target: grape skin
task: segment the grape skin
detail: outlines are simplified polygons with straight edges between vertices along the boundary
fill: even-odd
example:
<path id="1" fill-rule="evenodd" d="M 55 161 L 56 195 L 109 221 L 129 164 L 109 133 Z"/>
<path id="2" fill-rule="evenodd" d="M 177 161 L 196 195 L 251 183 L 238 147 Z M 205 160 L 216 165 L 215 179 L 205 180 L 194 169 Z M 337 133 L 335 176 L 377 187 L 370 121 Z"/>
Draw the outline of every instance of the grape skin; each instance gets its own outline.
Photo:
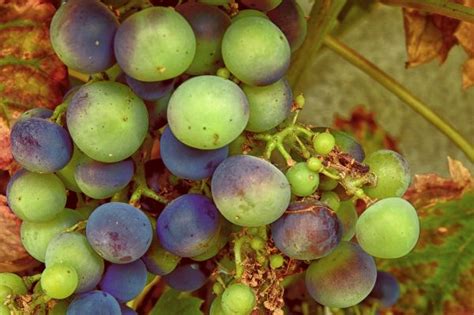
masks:
<path id="1" fill-rule="evenodd" d="M 152 239 L 152 227 L 147 217 L 142 211 L 127 204 L 118 202 L 111 202 L 98 206 L 90 216 L 87 223 L 86 230 L 87 239 L 96 252 L 106 260 L 113 263 L 122 264 L 133 262 L 143 256 L 150 246 Z"/>
<path id="2" fill-rule="evenodd" d="M 95 290 L 76 296 L 69 306 L 67 310 L 67 315 L 82 315 L 86 314 L 107 315 L 122 315 L 121 311 L 120 306 L 116 299 L 111 295 L 105 292 L 97 290 Z"/>
<path id="3" fill-rule="evenodd" d="M 307 289 L 311 296 L 320 304 L 333 308 L 346 308 L 357 304 L 368 296 L 375 284 L 377 273 L 376 267 L 374 259 L 363 251 L 358 245 L 348 242 L 341 242 L 338 247 L 327 256 L 311 263 L 306 271 L 305 280 Z"/>
<path id="4" fill-rule="evenodd" d="M 76 232 L 72 232 L 68 233 L 62 233 L 55 236 L 50 242 L 47 249 L 45 257 L 45 262 L 46 268 L 55 264 L 65 264 L 70 266 L 76 270 L 79 280 L 78 286 L 75 292 L 80 293 L 92 290 L 99 282 L 102 276 L 104 269 L 104 261 L 92 248 L 84 235 Z"/>
<path id="5" fill-rule="evenodd" d="M 108 81 L 97 81 L 81 87 L 73 97 L 66 114 L 68 128 L 74 142 L 83 153 L 95 160 L 107 163 L 118 162 L 131 156 L 141 145 L 148 131 L 148 113 L 143 101 L 132 92 L 130 88 L 120 83 Z"/>
<path id="6" fill-rule="evenodd" d="M 21 225 L 21 240 L 23 245 L 29 254 L 39 261 L 44 262 L 47 248 L 49 243 L 54 237 L 75 224 L 79 222 L 82 218 L 81 214 L 76 211 L 66 208 L 51 220 L 46 222 L 33 222 L 23 221 Z"/>
<path id="7" fill-rule="evenodd" d="M 78 283 L 78 277 L 77 273 L 74 268 L 64 264 L 54 264 L 43 271 L 41 275 L 41 286 L 45 293 L 49 296 L 56 299 L 64 299 L 68 297 L 73 294 L 77 287 Z"/>
<path id="8" fill-rule="evenodd" d="M 150 82 L 145 82 L 137 80 L 127 75 L 124 75 L 126 84 L 130 87 L 135 94 L 141 98 L 146 101 L 157 101 L 174 89 L 175 80 L 171 79 L 162 81 Z"/>
<path id="9" fill-rule="evenodd" d="M 361 247 L 368 253 L 373 256 L 381 258 L 398 258 L 408 254 L 415 246 L 418 240 L 420 231 L 419 220 L 416 211 L 410 203 L 402 198 L 394 197 L 380 200 L 368 207 L 360 216 L 356 225 L 356 237 Z"/>
<path id="10" fill-rule="evenodd" d="M 268 20 L 258 17 L 246 17 L 233 22 L 224 35 L 222 46 L 222 53 L 224 62 L 228 70 L 241 81 L 249 85 L 263 86 L 271 84 L 281 79 L 286 72 L 289 66 L 291 53 L 289 44 L 285 36 L 278 27 Z"/>
<path id="11" fill-rule="evenodd" d="M 162 276 L 168 274 L 174 270 L 182 258 L 164 249 L 161 245 L 158 238 L 154 232 L 153 239 L 149 249 L 143 256 L 141 259 L 145 264 L 148 271 L 153 274 Z"/>
<path id="12" fill-rule="evenodd" d="M 186 19 L 172 8 L 160 7 L 151 7 L 133 14 L 120 25 L 115 36 L 114 47 L 117 62 L 126 74 L 135 79 L 148 82 L 167 80 L 182 74 L 191 64 L 196 50 L 196 40 L 192 29 Z"/>
<path id="13" fill-rule="evenodd" d="M 218 236 L 220 228 L 220 216 L 218 211 L 210 199 L 202 195 L 196 194 L 185 194 L 175 199 L 167 205 L 157 220 L 157 234 L 161 244 L 167 250 L 176 255 L 183 257 L 190 257 L 197 256 L 204 253 L 211 245 L 211 240 Z"/>
<path id="14" fill-rule="evenodd" d="M 284 212 L 288 206 L 291 196 L 291 191 L 289 183 L 285 176 L 280 170 L 270 163 L 262 159 L 256 157 L 243 155 L 237 155 L 228 158 L 221 163 L 213 174 L 211 185 L 214 201 L 221 214 L 229 221 L 237 225 L 253 227 L 269 224 L 277 220 Z"/>
<path id="15" fill-rule="evenodd" d="M 245 10 L 240 10 L 238 14 L 233 17 L 232 18 L 232 23 L 242 18 L 254 16 L 255 17 L 261 17 L 267 19 L 268 19 L 268 16 L 264 13 L 260 11 L 252 9 L 243 9 Z"/>
<path id="16" fill-rule="evenodd" d="M 50 28 L 50 36 L 52 45 L 54 50 L 60 59 L 69 67 L 84 73 L 95 73 L 103 71 L 112 66 L 115 60 L 113 49 L 113 44 L 114 36 L 118 26 L 118 21 L 114 14 L 103 4 L 99 1 L 93 0 L 70 0 L 62 5 L 55 14 L 52 20 Z"/>
<path id="17" fill-rule="evenodd" d="M 131 159 L 126 160 L 114 163 L 104 163 L 92 160 L 84 161 L 77 166 L 75 172 L 75 179 L 79 187 L 86 195 L 95 199 L 102 199 L 110 197 L 124 188 L 129 184 L 132 179 L 134 172 L 134 166 Z"/>
<path id="18" fill-rule="evenodd" d="M 256 303 L 256 299 L 255 294 L 251 288 L 244 284 L 240 283 L 234 283 L 225 289 L 222 295 L 221 302 L 221 307 L 225 314 L 234 315 L 246 315 L 250 314 Z"/>
<path id="19" fill-rule="evenodd" d="M 0 272 L 0 285 L 4 285 L 12 290 L 14 294 L 20 294 L 22 295 L 27 293 L 27 289 L 22 278 L 19 276 L 13 273 L 6 272 L 2 272 L 1 274 Z"/>
<path id="20" fill-rule="evenodd" d="M 342 240 L 347 241 L 351 240 L 355 234 L 355 229 L 356 223 L 358 219 L 358 215 L 353 202 L 351 200 L 347 200 L 340 203 L 340 207 L 336 212 L 336 214 L 341 223 L 343 227 L 343 231 Z"/>
<path id="21" fill-rule="evenodd" d="M 168 285 L 174 289 L 180 291 L 185 291 L 189 292 L 194 291 L 200 288 L 204 285 L 207 280 L 207 278 L 203 272 L 199 268 L 198 264 L 188 264 L 177 267 L 174 271 L 162 277 Z"/>
<path id="22" fill-rule="evenodd" d="M 244 129 L 248 121 L 249 111 L 247 98 L 241 89 L 234 82 L 215 76 L 204 75 L 192 78 L 180 85 L 172 95 L 168 105 L 167 115 L 169 126 L 175 137 L 183 143 L 194 148 L 206 150 L 221 148 L 236 139 Z"/>
<path id="23" fill-rule="evenodd" d="M 137 260 L 128 264 L 112 264 L 108 266 L 99 285 L 102 290 L 112 295 L 120 302 L 126 302 L 135 298 L 145 288 L 147 277 L 147 270 L 144 263 L 140 260 Z"/>
<path id="24" fill-rule="evenodd" d="M 313 194 L 316 190 L 318 186 L 319 182 L 319 174 L 310 170 L 305 162 L 299 162 L 288 169 L 285 175 L 290 183 L 292 193 L 297 196 L 309 196 Z"/>
<path id="25" fill-rule="evenodd" d="M 44 118 L 31 117 L 21 119 L 14 124 L 10 136 L 12 154 L 16 161 L 29 171 L 40 173 L 52 173 L 64 167 L 70 161 L 72 154 L 72 143 L 70 137 L 64 128 Z"/>
<path id="26" fill-rule="evenodd" d="M 309 199 L 304 201 L 294 202 L 290 205 L 286 213 L 279 219 L 271 225 L 272 236 L 276 247 L 286 255 L 292 258 L 300 260 L 314 260 L 325 256 L 331 252 L 339 243 L 341 239 L 342 227 L 335 214 L 324 205 L 317 201 Z M 306 210 L 305 212 L 299 212 Z"/>
<path id="27" fill-rule="evenodd" d="M 262 11 L 268 11 L 273 9 L 280 5 L 282 2 L 282 0 L 241 0 L 242 3 L 250 8 Z"/>
<path id="28" fill-rule="evenodd" d="M 228 146 L 213 150 L 200 150 L 187 146 L 179 141 L 172 133 L 169 127 L 164 130 L 164 131 L 160 139 L 160 152 L 163 162 L 168 170 L 177 177 L 193 180 L 199 180 L 210 177 L 221 162 L 227 158 L 229 149 Z"/>
<path id="29" fill-rule="evenodd" d="M 370 298 L 377 299 L 378 301 L 383 307 L 387 308 L 392 306 L 396 303 L 400 296 L 400 287 L 398 282 L 396 278 L 388 272 L 378 271 L 377 274 L 377 279 L 374 287 L 372 291 L 369 296 Z"/>
<path id="30" fill-rule="evenodd" d="M 71 191 L 78 192 L 82 192 L 78 185 L 74 177 L 75 170 L 78 165 L 86 156 L 75 146 L 73 148 L 73 153 L 71 158 L 67 164 L 63 168 L 59 170 L 55 173 L 61 180 L 64 184 L 66 188 Z"/>

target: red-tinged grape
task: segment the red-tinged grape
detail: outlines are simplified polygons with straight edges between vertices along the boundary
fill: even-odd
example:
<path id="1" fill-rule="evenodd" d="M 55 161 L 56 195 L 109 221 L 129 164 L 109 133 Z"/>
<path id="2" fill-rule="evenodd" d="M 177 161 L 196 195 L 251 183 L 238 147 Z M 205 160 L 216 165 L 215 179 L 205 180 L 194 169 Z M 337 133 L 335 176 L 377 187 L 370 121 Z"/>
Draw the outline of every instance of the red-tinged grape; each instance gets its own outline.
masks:
<path id="1" fill-rule="evenodd" d="M 341 242 L 338 247 L 327 256 L 313 262 L 306 271 L 305 281 L 307 289 L 311 296 L 320 304 L 333 308 L 346 308 L 357 304 L 368 296 L 375 284 L 377 273 L 376 267 L 374 259 L 363 251 L 358 245 L 348 242 Z"/>
<path id="2" fill-rule="evenodd" d="M 241 0 L 242 3 L 248 7 L 254 9 L 261 11 L 268 11 L 273 9 L 280 5 L 282 2 L 282 0 Z"/>
<path id="3" fill-rule="evenodd" d="M 307 32 L 307 23 L 302 9 L 296 0 L 283 0 L 277 7 L 272 10 L 267 12 L 267 14 L 271 21 L 277 25 L 285 35 L 290 45 L 292 52 L 299 48 L 305 40 Z"/>
<path id="4" fill-rule="evenodd" d="M 398 258 L 408 254 L 415 246 L 418 240 L 420 231 L 419 221 L 416 210 L 409 202 L 401 198 L 395 197 L 380 200 L 370 206 L 362 213 L 357 222 L 356 227 L 356 237 L 361 247 L 368 253 L 373 256 L 381 258 Z"/>
<path id="5" fill-rule="evenodd" d="M 399 154 L 390 150 L 379 150 L 367 156 L 364 162 L 366 164 L 370 167 L 370 171 L 376 175 L 377 179 L 375 186 L 371 187 L 365 187 L 364 190 L 369 197 L 381 199 L 391 197 L 401 197 L 409 187 L 411 179 L 410 170 L 407 161 Z"/>
<path id="6" fill-rule="evenodd" d="M 114 36 L 118 26 L 118 21 L 114 14 L 103 4 L 97 0 L 69 0 L 58 9 L 53 18 L 50 26 L 51 42 L 54 50 L 58 56 L 68 67 L 84 73 L 95 73 L 103 71 L 112 66 L 115 60 L 114 56 L 113 47 Z"/>
<path id="7" fill-rule="evenodd" d="M 277 248 L 286 255 L 292 258 L 302 260 L 314 260 L 328 255 L 340 242 L 342 233 L 342 227 L 335 213 L 318 201 L 309 199 L 291 203 L 287 212 L 279 219 L 271 225 L 272 236 Z"/>
<path id="8" fill-rule="evenodd" d="M 176 77 L 184 72 L 191 64 L 195 55 L 196 47 L 196 40 L 192 28 L 183 16 L 172 8 L 160 7 L 151 7 L 133 14 L 120 25 L 115 36 L 114 44 L 115 54 L 119 65 L 126 74 L 135 79 L 148 82 L 166 80 Z"/>
<path id="9" fill-rule="evenodd" d="M 291 195 L 291 190 L 288 181 L 285 176 L 280 170 L 270 163 L 262 159 L 256 157 L 243 155 L 236 155 L 228 158 L 221 163 L 213 174 L 211 185 L 214 201 L 218 209 L 227 220 L 237 225 L 243 226 L 256 227 L 272 223 L 278 219 L 285 211 L 290 201 Z"/>
<path id="10" fill-rule="evenodd" d="M 262 86 L 274 83 L 282 78 L 289 66 L 291 53 L 289 44 L 285 36 L 278 27 L 268 20 L 260 17 L 246 17 L 233 22 L 224 35 L 222 46 L 222 54 L 225 65 L 231 73 L 241 81 L 249 85 L 253 85 Z"/>

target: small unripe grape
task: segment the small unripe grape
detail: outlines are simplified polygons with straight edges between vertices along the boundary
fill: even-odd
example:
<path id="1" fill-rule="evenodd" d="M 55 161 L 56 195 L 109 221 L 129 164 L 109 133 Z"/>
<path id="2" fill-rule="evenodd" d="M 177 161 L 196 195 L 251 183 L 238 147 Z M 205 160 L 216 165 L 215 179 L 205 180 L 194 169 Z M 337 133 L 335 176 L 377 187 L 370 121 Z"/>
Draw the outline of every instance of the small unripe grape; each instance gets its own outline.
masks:
<path id="1" fill-rule="evenodd" d="M 223 310 L 226 315 L 246 315 L 250 314 L 252 310 L 255 306 L 256 302 L 255 294 L 251 288 L 244 284 L 240 283 L 236 283 L 231 285 L 226 289 L 222 295 L 221 305 Z"/>
<path id="2" fill-rule="evenodd" d="M 282 255 L 273 255 L 271 256 L 270 257 L 270 266 L 272 269 L 276 269 L 282 267 L 284 263 L 284 259 Z"/>
<path id="3" fill-rule="evenodd" d="M 217 282 L 213 284 L 213 293 L 217 295 L 220 295 L 224 290 L 223 286 L 218 282 Z"/>
<path id="4" fill-rule="evenodd" d="M 262 250 L 265 246 L 265 242 L 262 238 L 258 237 L 254 237 L 251 241 L 250 244 L 253 250 L 254 249 L 255 251 Z"/>
<path id="5" fill-rule="evenodd" d="M 319 174 L 313 171 L 308 168 L 306 163 L 300 162 L 291 167 L 286 173 L 286 176 L 290 184 L 292 193 L 297 196 L 302 196 L 300 197 L 308 196 L 314 193 L 318 187 L 319 181 Z"/>
<path id="6" fill-rule="evenodd" d="M 46 294 L 51 297 L 57 299 L 63 299 L 68 297 L 73 294 L 76 289 L 78 285 L 78 277 L 77 273 L 75 269 L 63 264 L 56 264 L 46 268 L 43 272 L 41 278 L 41 285 Z"/>
<path id="7" fill-rule="evenodd" d="M 340 203 L 340 199 L 338 195 L 335 192 L 330 191 L 322 193 L 320 200 L 322 202 L 328 205 L 333 211 L 337 211 L 339 209 Z"/>
<path id="8" fill-rule="evenodd" d="M 300 94 L 296 96 L 295 100 L 294 100 L 298 108 L 303 108 L 305 104 L 305 96 L 304 98 L 303 94 Z"/>
<path id="9" fill-rule="evenodd" d="M 216 75 L 220 77 L 225 79 L 229 79 L 230 77 L 230 73 L 228 69 L 226 68 L 219 68 L 217 71 Z"/>
<path id="10" fill-rule="evenodd" d="M 313 145 L 315 152 L 322 155 L 326 155 L 333 150 L 333 149 L 335 145 L 335 139 L 333 135 L 328 132 L 324 132 L 316 135 L 313 140 Z"/>
<path id="11" fill-rule="evenodd" d="M 307 167 L 312 171 L 320 173 L 319 172 L 322 170 L 323 166 L 321 160 L 315 157 L 312 157 L 308 159 L 306 163 L 307 163 Z"/>
<path id="12" fill-rule="evenodd" d="M 339 183 L 335 180 L 331 178 L 324 176 L 322 176 L 320 181 L 319 188 L 320 189 L 324 191 L 330 191 L 336 188 L 338 184 Z"/>
<path id="13" fill-rule="evenodd" d="M 5 285 L 0 285 L 0 306 L 5 301 L 8 296 L 13 294 L 13 290 L 9 287 Z"/>

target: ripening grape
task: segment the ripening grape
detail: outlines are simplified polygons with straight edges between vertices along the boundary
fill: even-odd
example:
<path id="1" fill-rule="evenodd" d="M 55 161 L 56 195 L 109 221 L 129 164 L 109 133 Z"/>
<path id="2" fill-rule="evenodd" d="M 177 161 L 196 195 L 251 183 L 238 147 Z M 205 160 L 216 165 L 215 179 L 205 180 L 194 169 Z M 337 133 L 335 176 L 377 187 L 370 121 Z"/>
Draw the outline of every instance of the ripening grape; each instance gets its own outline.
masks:
<path id="1" fill-rule="evenodd" d="M 244 284 L 240 283 L 235 283 L 228 286 L 225 290 L 222 295 L 221 301 L 221 305 L 222 309 L 226 315 L 247 315 L 251 313 L 256 304 L 256 299 L 254 291 L 248 286 Z"/>
<path id="2" fill-rule="evenodd" d="M 6 287 L 10 288 L 13 293 L 13 294 L 17 294 L 22 295 L 27 293 L 27 289 L 23 280 L 21 277 L 13 273 L 5 272 L 1 272 L 0 275 L 0 285 L 6 286 Z"/>
<path id="3" fill-rule="evenodd" d="M 146 82 L 137 80 L 127 75 L 124 75 L 126 84 L 130 87 L 135 94 L 141 98 L 146 101 L 156 101 L 164 96 L 174 89 L 175 80 L 171 79 L 162 81 L 150 82 Z"/>
<path id="4" fill-rule="evenodd" d="M 365 159 L 364 163 L 370 167 L 370 171 L 376 175 L 377 179 L 376 185 L 372 187 L 365 187 L 364 190 L 368 197 L 380 199 L 391 197 L 401 197 L 405 193 L 409 186 L 411 179 L 410 170 L 407 161 L 399 154 L 390 150 L 379 150 L 371 154 Z"/>
<path id="5" fill-rule="evenodd" d="M 122 315 L 121 311 L 120 306 L 116 299 L 111 295 L 105 292 L 97 290 L 95 290 L 76 296 L 69 306 L 67 310 L 67 315 L 82 315 L 86 314 L 115 315 Z"/>
<path id="6" fill-rule="evenodd" d="M 70 137 L 65 129 L 59 125 L 44 118 L 32 117 L 28 118 L 20 118 L 13 126 L 10 136 L 12 155 L 17 162 L 26 169 L 33 172 L 42 173 L 52 173 L 64 167 L 70 161 L 72 154 L 72 143 Z"/>
<path id="7" fill-rule="evenodd" d="M 316 190 L 318 186 L 319 182 L 319 174 L 315 172 L 310 170 L 305 162 L 299 162 L 288 169 L 286 173 L 286 177 L 291 187 L 291 190 L 294 195 L 303 197 L 312 195 Z"/>
<path id="8" fill-rule="evenodd" d="M 124 264 L 132 262 L 143 256 L 150 246 L 152 239 L 152 227 L 146 215 L 140 210 L 130 205 L 119 202 L 110 202 L 97 207 L 87 221 L 86 231 L 87 239 L 96 252 L 107 261 L 117 264 Z"/>
<path id="9" fill-rule="evenodd" d="M 399 258 L 409 253 L 414 247 L 418 240 L 420 229 L 417 213 L 413 206 L 407 201 L 401 198 L 395 197 L 380 200 L 371 205 L 362 213 L 357 222 L 356 227 L 356 237 L 361 247 L 368 253 L 373 256 L 381 258 Z"/>
<path id="10" fill-rule="evenodd" d="M 148 113 L 143 101 L 132 92 L 130 88 L 120 83 L 108 81 L 98 81 L 82 86 L 73 97 L 67 111 L 67 123 L 69 131 L 74 142 L 83 153 L 95 160 L 106 163 L 117 162 L 129 157 L 139 148 L 145 138 L 148 128 Z"/>
<path id="11" fill-rule="evenodd" d="M 267 11 L 271 10 L 275 8 L 281 4 L 282 0 L 241 0 L 242 3 L 250 8 L 262 11 Z"/>
<path id="12" fill-rule="evenodd" d="M 64 185 L 56 175 L 52 174 L 40 174 L 29 172 L 25 170 L 20 170 L 11 178 L 7 188 L 7 197 L 8 203 L 12 211 L 22 220 L 34 222 L 45 222 L 51 220 L 63 210 L 66 204 L 66 191 Z"/>
<path id="13" fill-rule="evenodd" d="M 288 42 L 285 36 L 278 27 L 268 20 L 258 17 L 245 17 L 237 20 L 233 22 L 224 35 L 222 46 L 222 54 L 225 65 L 231 73 L 241 81 L 249 85 L 253 85 L 262 86 L 271 84 L 281 79 L 287 70 L 289 65 L 291 52 Z"/>
<path id="14" fill-rule="evenodd" d="M 75 179 L 74 175 L 76 168 L 81 161 L 86 157 L 77 147 L 78 146 L 73 146 L 73 153 L 71 158 L 67 164 L 63 168 L 59 170 L 55 173 L 61 180 L 64 184 L 67 190 L 78 192 L 82 192 L 78 185 Z"/>
<path id="15" fill-rule="evenodd" d="M 337 246 L 341 239 L 342 231 L 342 227 L 335 213 L 318 201 L 309 199 L 291 203 L 286 213 L 279 219 L 271 225 L 272 235 L 276 247 L 286 255 L 292 258 L 300 260 L 314 260 L 326 256 Z"/>
<path id="16" fill-rule="evenodd" d="M 239 86 L 231 81 L 215 76 L 206 75 L 192 78 L 180 85 L 173 94 L 169 102 L 167 114 L 170 128 L 175 137 L 183 143 L 194 148 L 207 150 L 221 148 L 236 139 L 244 129 L 248 121 L 249 113 L 247 98 Z"/>
<path id="17" fill-rule="evenodd" d="M 228 158 L 221 163 L 213 174 L 211 185 L 214 201 L 218 209 L 227 220 L 237 225 L 243 226 L 256 227 L 272 223 L 278 219 L 285 211 L 290 201 L 291 195 L 291 190 L 288 181 L 283 173 L 276 167 L 272 164 L 262 159 L 253 156 L 243 155 L 236 155 Z"/>
<path id="18" fill-rule="evenodd" d="M 206 276 L 199 268 L 198 264 L 186 264 L 178 267 L 170 273 L 162 277 L 168 285 L 174 289 L 180 291 L 187 291 L 189 292 L 194 291 L 200 288 L 204 285 L 207 280 Z"/>
<path id="19" fill-rule="evenodd" d="M 58 56 L 68 67 L 84 73 L 95 73 L 103 71 L 112 66 L 115 60 L 113 49 L 113 44 L 114 36 L 118 26 L 118 21 L 114 14 L 103 4 L 99 1 L 95 0 L 69 0 L 57 10 L 51 22 L 50 31 L 51 42 L 54 50 Z"/>
<path id="20" fill-rule="evenodd" d="M 305 281 L 307 289 L 311 296 L 320 304 L 333 308 L 346 308 L 357 304 L 367 297 L 374 286 L 376 280 L 377 272 L 374 259 L 363 251 L 358 245 L 348 242 L 342 242 L 329 255 L 311 263 L 309 267 L 306 271 Z"/>
<path id="21" fill-rule="evenodd" d="M 127 18 L 119 27 L 115 36 L 114 47 L 117 61 L 123 71 L 132 78 L 145 82 L 168 80 L 181 74 L 192 64 L 196 49 L 196 39 L 191 27 L 184 17 L 172 8 L 162 7 L 150 7 L 136 13 Z"/>
<path id="22" fill-rule="evenodd" d="M 248 123 L 245 129 L 254 132 L 260 132 L 267 131 L 277 126 L 289 116 L 293 100 L 293 94 L 288 82 L 286 79 L 282 79 L 268 86 L 257 87 L 244 84 L 242 88 L 248 100 L 250 113 Z"/>
<path id="23" fill-rule="evenodd" d="M 78 285 L 78 276 L 76 270 L 65 264 L 53 264 L 45 269 L 42 273 L 41 278 L 41 286 L 45 293 L 49 296 L 55 299 L 64 299 L 68 297 L 74 293 Z"/>
<path id="24" fill-rule="evenodd" d="M 369 296 L 370 297 L 377 300 L 383 307 L 387 308 L 392 306 L 396 303 L 400 296 L 400 288 L 399 284 L 397 280 L 394 276 L 389 273 L 381 271 L 377 271 L 377 279 L 374 287 L 372 291 Z"/>
<path id="25" fill-rule="evenodd" d="M 144 263 L 140 259 L 128 264 L 111 264 L 107 267 L 105 272 L 99 285 L 102 290 L 112 295 L 120 302 L 126 302 L 135 298 L 145 288 L 147 277 L 147 270 Z"/>
<path id="26" fill-rule="evenodd" d="M 342 240 L 347 241 L 351 240 L 355 234 L 355 229 L 356 223 L 358 219 L 358 215 L 354 204 L 351 200 L 347 200 L 340 203 L 340 205 L 336 212 L 336 214 L 343 227 L 343 231 Z"/>
<path id="27" fill-rule="evenodd" d="M 229 236 L 232 231 L 232 226 L 229 222 L 222 218 L 221 221 L 221 227 L 219 232 L 217 236 L 211 240 L 209 248 L 203 253 L 197 256 L 191 257 L 192 260 L 199 261 L 205 261 L 217 255 L 222 248 L 226 245 L 229 240 Z"/>
<path id="28" fill-rule="evenodd" d="M 200 194 L 185 194 L 175 199 L 167 205 L 157 220 L 157 234 L 161 244 L 167 250 L 176 255 L 183 257 L 191 257 L 203 254 L 211 245 L 211 241 L 219 234 L 221 220 L 219 212 L 210 199 Z"/>
<path id="29" fill-rule="evenodd" d="M 149 272 L 156 275 L 165 275 L 169 273 L 175 269 L 181 259 L 182 258 L 164 249 L 161 245 L 155 233 L 154 234 L 153 240 L 148 250 L 141 259 L 145 264 L 148 271 Z"/>
<path id="30" fill-rule="evenodd" d="M 92 248 L 84 235 L 76 232 L 69 233 L 62 233 L 55 236 L 50 242 L 46 251 L 45 262 L 47 268 L 56 264 L 64 264 L 74 268 L 77 273 L 79 280 L 77 288 L 75 292 L 78 293 L 85 292 L 93 289 L 99 282 L 102 276 L 104 269 L 104 261 Z"/>
<path id="31" fill-rule="evenodd" d="M 283 0 L 277 7 L 272 10 L 267 12 L 267 14 L 271 21 L 279 27 L 285 35 L 289 43 L 292 52 L 298 49 L 303 43 L 306 37 L 307 31 L 307 22 L 304 13 L 302 9 L 296 0 Z"/>
<path id="32" fill-rule="evenodd" d="M 186 73 L 193 75 L 214 74 L 223 65 L 221 49 L 222 38 L 231 21 L 228 15 L 218 8 L 208 5 L 198 3 L 189 2 L 176 6 L 176 11 L 183 15 L 193 29 L 196 39 L 196 50 L 194 58 Z"/>
<path id="33" fill-rule="evenodd" d="M 207 178 L 211 176 L 216 168 L 223 160 L 227 158 L 229 149 L 228 146 L 213 150 L 201 150 L 190 147 L 182 143 L 174 136 L 169 127 L 167 127 L 164 131 L 160 139 L 160 155 L 167 169 L 174 175 L 178 177 L 193 180 L 199 180 Z"/>
<path id="34" fill-rule="evenodd" d="M 242 18 L 249 17 L 261 17 L 267 19 L 268 19 L 268 17 L 264 12 L 252 9 L 246 9 L 238 11 L 238 14 L 232 17 L 232 23 Z"/>
<path id="35" fill-rule="evenodd" d="M 37 260 L 43 262 L 45 261 L 45 255 L 49 243 L 54 237 L 75 224 L 79 222 L 82 218 L 81 214 L 76 211 L 66 208 L 51 220 L 44 222 L 33 222 L 23 221 L 21 225 L 21 240 L 23 245 L 27 252 Z"/>
<path id="36" fill-rule="evenodd" d="M 104 163 L 88 159 L 83 161 L 76 167 L 75 174 L 75 179 L 77 184 L 83 193 L 92 198 L 97 199 L 102 199 L 111 197 L 128 185 L 132 178 L 134 173 L 134 165 L 131 159 L 129 159 L 114 163 Z"/>

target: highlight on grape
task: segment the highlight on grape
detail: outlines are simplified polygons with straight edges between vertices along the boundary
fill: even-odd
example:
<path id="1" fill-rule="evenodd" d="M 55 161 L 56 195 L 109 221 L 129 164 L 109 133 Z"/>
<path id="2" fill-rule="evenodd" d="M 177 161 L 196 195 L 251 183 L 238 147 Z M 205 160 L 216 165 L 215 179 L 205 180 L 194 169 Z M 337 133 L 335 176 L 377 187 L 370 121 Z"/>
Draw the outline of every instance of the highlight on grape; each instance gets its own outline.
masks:
<path id="1" fill-rule="evenodd" d="M 135 300 L 148 292 L 158 279 L 174 290 L 195 293 L 205 287 L 211 290 L 203 313 L 218 315 L 279 314 L 285 313 L 284 284 L 289 279 L 303 279 L 308 293 L 317 303 L 330 308 L 348 308 L 370 298 L 387 307 L 396 303 L 400 291 L 394 276 L 378 270 L 374 258 L 393 259 L 409 254 L 416 244 L 420 233 L 416 209 L 402 197 L 412 180 L 406 159 L 396 152 L 382 149 L 366 156 L 363 148 L 351 135 L 330 128 L 309 126 L 297 121 L 306 100 L 293 91 L 285 76 L 293 54 L 305 40 L 307 26 L 303 12 L 295 0 L 242 1 L 239 9 L 225 0 L 185 1 L 174 7 L 144 5 L 123 16 L 119 8 L 94 0 L 68 0 L 56 11 L 49 30 L 53 49 L 67 68 L 90 76 L 89 80 L 73 87 L 54 111 L 38 108 L 21 114 L 10 134 L 13 157 L 22 168 L 12 176 L 7 189 L 8 206 L 21 220 L 21 240 L 29 254 L 45 265 L 40 274 L 22 278 L 14 273 L 0 273 L 0 314 L 24 314 L 25 310 L 36 314 L 137 314 Z"/>

